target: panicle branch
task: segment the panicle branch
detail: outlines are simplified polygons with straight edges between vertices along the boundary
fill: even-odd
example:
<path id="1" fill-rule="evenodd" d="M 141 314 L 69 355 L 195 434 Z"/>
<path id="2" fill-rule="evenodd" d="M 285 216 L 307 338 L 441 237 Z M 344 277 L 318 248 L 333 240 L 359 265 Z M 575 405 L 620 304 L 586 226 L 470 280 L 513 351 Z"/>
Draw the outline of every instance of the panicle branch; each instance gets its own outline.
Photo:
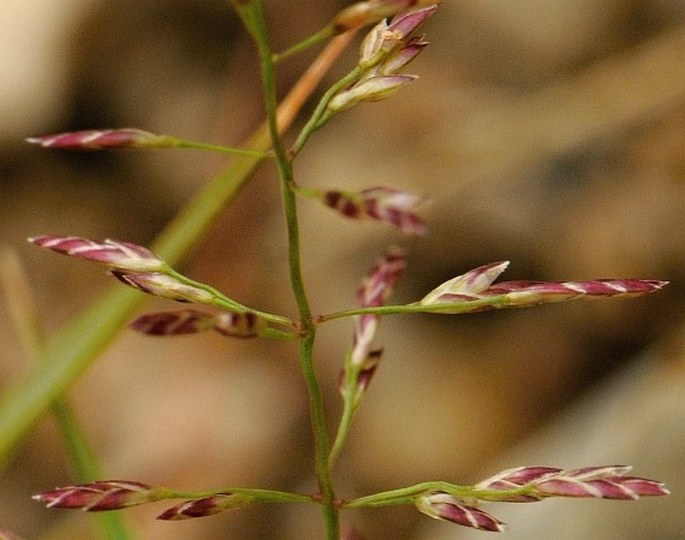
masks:
<path id="1" fill-rule="evenodd" d="M 47 248 L 59 253 L 96 262 L 105 265 L 111 275 L 124 284 L 149 294 L 185 303 L 207 304 L 241 313 L 247 311 L 245 307 L 222 294 L 214 288 L 190 279 L 172 269 L 168 264 L 146 248 L 135 244 L 108 239 L 100 241 L 73 236 L 59 236 L 44 235 L 29 238 L 29 242 L 41 247 Z"/>

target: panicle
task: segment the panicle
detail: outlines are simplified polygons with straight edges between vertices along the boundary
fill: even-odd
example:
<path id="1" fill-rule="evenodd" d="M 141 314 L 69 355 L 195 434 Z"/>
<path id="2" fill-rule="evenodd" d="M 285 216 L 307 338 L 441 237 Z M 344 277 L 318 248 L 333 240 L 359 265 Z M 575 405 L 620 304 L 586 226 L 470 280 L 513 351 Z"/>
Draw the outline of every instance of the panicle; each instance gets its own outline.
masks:
<path id="1" fill-rule="evenodd" d="M 114 149 L 168 148 L 178 146 L 178 141 L 172 137 L 154 134 L 150 132 L 134 128 L 87 130 L 27 138 L 27 142 L 39 145 L 46 148 L 87 151 Z"/>

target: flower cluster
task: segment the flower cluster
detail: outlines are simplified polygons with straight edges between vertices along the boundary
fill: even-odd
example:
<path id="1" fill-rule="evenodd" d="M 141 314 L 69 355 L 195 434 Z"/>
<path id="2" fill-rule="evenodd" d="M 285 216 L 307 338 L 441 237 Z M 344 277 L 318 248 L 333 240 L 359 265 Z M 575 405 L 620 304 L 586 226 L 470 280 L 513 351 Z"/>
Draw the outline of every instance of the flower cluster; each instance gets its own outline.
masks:
<path id="1" fill-rule="evenodd" d="M 641 497 L 669 495 L 669 491 L 662 482 L 628 475 L 632 467 L 617 465 L 579 468 L 567 470 L 548 467 L 520 467 L 504 471 L 479 483 L 467 490 L 462 489 L 460 493 L 450 493 L 446 491 L 432 490 L 420 494 L 415 500 L 416 507 L 422 512 L 434 518 L 481 530 L 500 532 L 506 528 L 501 521 L 480 509 L 478 505 L 478 501 L 521 502 L 534 502 L 553 497 L 598 498 L 620 500 L 635 500 Z"/>
<path id="2" fill-rule="evenodd" d="M 618 296 L 629 297 L 647 294 L 658 291 L 669 282 L 660 280 L 628 279 L 606 279 L 583 281 L 570 281 L 552 282 L 519 280 L 492 284 L 496 279 L 508 266 L 509 261 L 489 264 L 473 269 L 442 284 L 426 295 L 418 304 L 426 311 L 442 313 L 460 313 L 512 307 L 527 307 L 540 304 L 558 302 L 582 298 L 614 297 Z"/>
<path id="3" fill-rule="evenodd" d="M 62 487 L 35 495 L 34 499 L 44 503 L 50 508 L 80 509 L 91 512 L 116 510 L 147 503 L 179 497 L 175 492 L 166 488 L 150 486 L 139 482 L 115 480 L 106 480 Z M 162 520 L 181 520 L 209 516 L 231 509 L 249 504 L 252 498 L 248 495 L 219 492 L 210 496 L 203 496 L 191 499 L 168 509 L 157 517 Z"/>
<path id="4" fill-rule="evenodd" d="M 335 113 L 351 108 L 359 103 L 383 100 L 395 91 L 416 79 L 416 75 L 402 74 L 398 72 L 416 57 L 427 45 L 422 36 L 411 37 L 411 34 L 435 12 L 435 5 L 396 16 L 389 24 L 386 20 L 379 22 L 366 37 L 362 43 L 359 64 L 362 73 L 353 84 L 339 92 L 328 103 L 329 112 Z"/>
<path id="5" fill-rule="evenodd" d="M 210 287 L 192 280 L 176 272 L 164 261 L 147 248 L 136 244 L 108 239 L 101 241 L 72 236 L 65 237 L 42 235 L 28 239 L 31 243 L 63 254 L 96 262 L 105 265 L 111 275 L 121 282 L 148 294 L 184 303 L 202 304 L 216 307 L 222 310 L 217 313 L 210 313 L 192 309 L 184 309 L 171 312 L 153 313 L 141 316 L 131 324 L 134 329 L 150 335 L 177 335 L 195 333 L 211 329 L 225 336 L 242 337 L 252 337 L 267 334 L 267 323 L 257 314 L 244 308 Z"/>

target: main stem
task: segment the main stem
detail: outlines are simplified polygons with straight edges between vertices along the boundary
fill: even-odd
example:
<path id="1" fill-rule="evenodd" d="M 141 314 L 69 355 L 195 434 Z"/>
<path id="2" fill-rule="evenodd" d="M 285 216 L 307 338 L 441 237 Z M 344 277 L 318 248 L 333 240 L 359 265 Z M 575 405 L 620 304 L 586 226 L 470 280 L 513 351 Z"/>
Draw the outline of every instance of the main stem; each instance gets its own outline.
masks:
<path id="1" fill-rule="evenodd" d="M 278 130 L 275 76 L 272 52 L 269 44 L 267 27 L 264 18 L 261 2 L 258 0 L 241 5 L 239 12 L 245 24 L 252 34 L 259 50 L 262 80 L 265 96 L 265 104 L 272 143 L 281 180 L 281 188 L 288 234 L 289 268 L 291 285 L 298 307 L 303 337 L 300 346 L 300 361 L 310 400 L 310 413 L 315 445 L 315 464 L 328 540 L 339 540 L 339 519 L 328 455 L 329 447 L 322 392 L 314 369 L 313 350 L 316 332 L 316 325 L 312 317 L 301 271 L 300 238 L 292 164 Z"/>

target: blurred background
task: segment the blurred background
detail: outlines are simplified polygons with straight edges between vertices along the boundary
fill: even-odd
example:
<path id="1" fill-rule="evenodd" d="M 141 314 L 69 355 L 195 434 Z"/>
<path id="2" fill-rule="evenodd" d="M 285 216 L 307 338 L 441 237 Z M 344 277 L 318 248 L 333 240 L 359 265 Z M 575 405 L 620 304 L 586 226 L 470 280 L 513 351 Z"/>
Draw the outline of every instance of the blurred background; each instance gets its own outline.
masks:
<path id="1" fill-rule="evenodd" d="M 408 268 L 393 301 L 414 301 L 443 281 L 486 262 L 511 260 L 505 279 L 549 280 L 636 277 L 671 280 L 663 292 L 639 299 L 573 303 L 455 317 L 438 316 L 386 317 L 375 340 L 386 350 L 335 473 L 339 494 L 351 498 L 435 478 L 468 484 L 517 465 L 579 466 L 621 463 L 635 464 L 635 475 L 666 480 L 674 495 L 635 503 L 554 500 L 532 505 L 492 505 L 489 510 L 512 526 L 507 539 L 685 539 L 681 513 L 685 483 L 685 227 L 685 2 L 678 0 L 463 0 L 444 3 L 425 29 L 431 45 L 408 70 L 421 78 L 386 102 L 353 108 L 317 134 L 295 163 L 297 180 L 304 185 L 355 189 L 387 184 L 423 193 L 432 200 L 421 211 L 431 230 L 425 238 L 409 238 L 379 224 L 350 222 L 307 200 L 301 203 L 304 273 L 317 314 L 351 306 L 360 278 L 388 245 L 400 245 L 408 252 Z M 115 284 L 99 268 L 27 246 L 25 237 L 48 232 L 149 243 L 179 208 L 228 162 L 223 156 L 191 152 L 69 154 L 42 150 L 22 142 L 27 136 L 97 127 L 133 127 L 237 146 L 263 118 L 254 49 L 224 0 L 4 0 L 0 6 L 0 242 L 17 251 L 30 277 L 46 332 L 53 333 Z M 311 492 L 314 485 L 307 401 L 293 344 L 228 340 L 217 335 L 162 339 L 137 336 L 126 330 L 68 393 L 110 477 L 190 489 L 225 486 L 247 486 Z M 286 246 L 275 169 L 264 166 L 207 238 L 201 240 L 183 271 L 249 305 L 290 315 L 295 313 L 287 278 Z M 28 539 L 99 538 L 86 513 L 42 509 L 29 495 L 73 481 L 54 423 L 48 414 L 18 449 L 0 484 L 0 524 Z M 175 524 L 153 520 L 165 503 L 125 511 L 143 539 L 320 539 L 321 520 L 317 507 L 262 506 Z M 485 534 L 430 520 L 411 507 L 343 513 L 344 524 L 354 524 L 365 537 L 434 540 L 480 538 Z M 266 1 L 275 47 L 281 50 L 324 25 L 346 2 L 297 0 L 284 4 Z M 340 410 L 336 378 L 352 334 L 349 320 L 321 327 L 316 354 L 333 430 Z M 7 389 L 34 369 L 22 355 L 4 300 L 0 305 L 0 388 Z M 311 50 L 279 66 L 281 90 L 285 92 L 317 53 Z M 354 44 L 325 81 L 329 85 L 357 62 Z M 176 307 L 151 299 L 143 311 Z"/>

